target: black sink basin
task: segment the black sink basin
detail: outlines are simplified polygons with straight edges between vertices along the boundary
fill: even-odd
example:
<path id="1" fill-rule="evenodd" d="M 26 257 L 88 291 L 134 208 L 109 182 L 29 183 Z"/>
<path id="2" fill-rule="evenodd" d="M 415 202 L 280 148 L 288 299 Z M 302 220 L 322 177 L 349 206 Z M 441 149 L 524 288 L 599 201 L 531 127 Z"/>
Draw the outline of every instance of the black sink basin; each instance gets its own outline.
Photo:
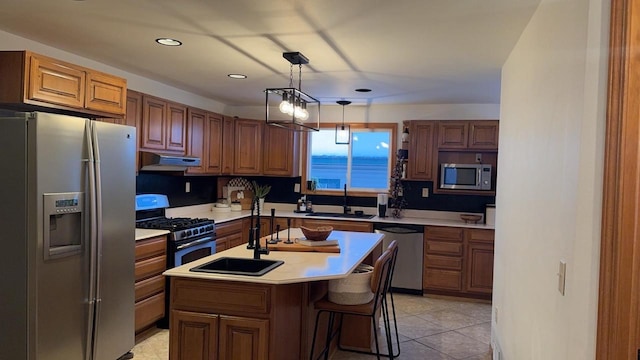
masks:
<path id="1" fill-rule="evenodd" d="M 346 214 L 342 213 L 320 212 L 313 212 L 315 213 L 310 213 L 305 216 L 310 216 L 315 217 L 313 216 L 322 217 L 347 218 L 372 219 L 375 215 L 363 214 L 354 214 L 350 213 Z"/>
<path id="2" fill-rule="evenodd" d="M 228 274 L 255 276 L 261 276 L 276 268 L 284 263 L 284 261 L 276 260 L 241 258 L 223 257 L 190 269 L 190 271 L 197 272 Z"/>

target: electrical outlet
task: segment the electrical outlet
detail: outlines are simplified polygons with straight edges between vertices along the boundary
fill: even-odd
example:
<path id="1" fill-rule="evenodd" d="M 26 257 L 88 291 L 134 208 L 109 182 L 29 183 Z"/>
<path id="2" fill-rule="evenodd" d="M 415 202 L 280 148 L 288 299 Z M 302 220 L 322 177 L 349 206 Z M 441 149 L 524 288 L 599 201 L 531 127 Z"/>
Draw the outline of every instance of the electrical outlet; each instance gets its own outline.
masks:
<path id="1" fill-rule="evenodd" d="M 422 197 L 429 197 L 429 188 L 422 188 Z"/>
<path id="2" fill-rule="evenodd" d="M 294 186 L 294 192 L 299 193 L 300 191 L 300 183 L 295 183 Z"/>
<path id="3" fill-rule="evenodd" d="M 482 154 L 480 153 L 476 153 L 475 156 L 475 160 L 477 163 L 481 163 L 482 161 Z"/>
<path id="4" fill-rule="evenodd" d="M 558 290 L 564 297 L 565 293 L 566 273 L 566 263 L 564 260 L 560 260 L 559 264 L 558 277 Z"/>
<path id="5" fill-rule="evenodd" d="M 185 191 L 186 193 L 190 193 L 191 191 L 191 187 L 190 182 L 187 181 L 185 184 Z"/>

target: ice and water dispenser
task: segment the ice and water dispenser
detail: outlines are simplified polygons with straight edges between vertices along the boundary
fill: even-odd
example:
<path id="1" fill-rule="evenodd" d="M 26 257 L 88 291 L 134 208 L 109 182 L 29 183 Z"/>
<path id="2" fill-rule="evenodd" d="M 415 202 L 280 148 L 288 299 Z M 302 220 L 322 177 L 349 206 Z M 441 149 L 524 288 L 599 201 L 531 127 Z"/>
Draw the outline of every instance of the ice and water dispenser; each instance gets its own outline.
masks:
<path id="1" fill-rule="evenodd" d="M 43 232 L 44 258 L 45 260 L 69 256 L 82 252 L 83 224 L 83 211 L 84 207 L 83 194 L 80 192 L 69 192 L 67 193 L 49 193 L 43 195 L 43 206 L 44 210 L 43 219 L 44 228 Z"/>

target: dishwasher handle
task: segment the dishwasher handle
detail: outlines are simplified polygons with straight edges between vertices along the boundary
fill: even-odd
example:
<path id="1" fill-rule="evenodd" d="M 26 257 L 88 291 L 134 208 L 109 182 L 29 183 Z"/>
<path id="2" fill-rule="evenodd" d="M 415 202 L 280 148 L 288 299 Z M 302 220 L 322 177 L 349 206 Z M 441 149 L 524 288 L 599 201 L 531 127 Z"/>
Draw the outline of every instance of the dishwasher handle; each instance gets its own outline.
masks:
<path id="1" fill-rule="evenodd" d="M 383 232 L 397 234 L 405 234 L 424 233 L 424 227 L 415 225 L 379 225 L 375 224 L 374 227 L 375 232 Z"/>

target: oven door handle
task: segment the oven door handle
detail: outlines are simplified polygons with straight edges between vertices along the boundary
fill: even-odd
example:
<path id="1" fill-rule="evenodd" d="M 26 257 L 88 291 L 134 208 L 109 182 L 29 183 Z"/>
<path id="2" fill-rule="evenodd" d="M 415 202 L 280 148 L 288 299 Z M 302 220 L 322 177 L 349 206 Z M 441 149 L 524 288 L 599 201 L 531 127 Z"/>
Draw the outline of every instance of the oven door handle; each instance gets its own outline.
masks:
<path id="1" fill-rule="evenodd" d="M 177 246 L 177 250 L 180 250 L 195 246 L 196 245 L 212 241 L 214 240 L 214 238 L 210 236 L 208 237 L 207 237 L 200 239 L 184 244 Z"/>

